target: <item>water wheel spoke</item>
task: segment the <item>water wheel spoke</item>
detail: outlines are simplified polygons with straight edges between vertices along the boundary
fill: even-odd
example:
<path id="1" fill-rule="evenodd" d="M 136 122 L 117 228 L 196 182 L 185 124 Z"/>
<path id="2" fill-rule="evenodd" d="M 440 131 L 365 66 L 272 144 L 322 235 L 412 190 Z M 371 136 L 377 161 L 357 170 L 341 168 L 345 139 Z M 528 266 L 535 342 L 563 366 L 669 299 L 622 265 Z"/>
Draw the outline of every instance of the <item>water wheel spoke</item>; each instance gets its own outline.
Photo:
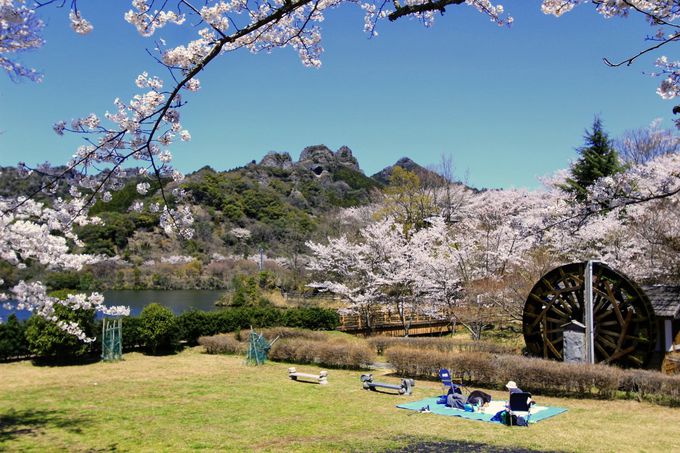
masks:
<path id="1" fill-rule="evenodd" d="M 558 359 L 562 359 L 562 354 L 557 349 L 551 341 L 546 338 L 545 342 L 547 346 L 553 353 Z M 562 337 L 558 337 L 560 338 L 554 342 L 556 342 L 562 339 Z"/>
<path id="2" fill-rule="evenodd" d="M 563 288 L 553 288 L 546 292 L 547 295 L 552 295 L 559 296 L 565 294 L 572 293 L 580 288 L 565 285 L 565 287 Z"/>
<path id="3" fill-rule="evenodd" d="M 635 362 L 636 366 L 640 367 L 643 365 L 643 361 L 641 359 L 634 355 L 631 354 L 627 356 L 626 359 L 630 361 Z"/>
<path id="4" fill-rule="evenodd" d="M 553 304 L 554 300 L 550 300 L 546 305 L 541 312 L 536 318 L 531 325 L 531 327 L 533 327 L 544 320 L 547 319 L 547 312 L 549 311 Z"/>
<path id="5" fill-rule="evenodd" d="M 600 297 L 598 298 L 597 299 L 597 303 L 594 303 L 594 312 L 599 312 L 603 310 L 606 310 L 608 306 L 611 302 L 608 297 Z"/>
<path id="6" fill-rule="evenodd" d="M 613 349 L 616 349 L 616 343 L 609 338 L 611 337 L 602 336 L 598 336 L 595 341 L 599 341 L 605 345 L 608 346 Z"/>
<path id="7" fill-rule="evenodd" d="M 547 335 L 555 333 L 561 333 L 565 330 L 564 329 L 560 327 L 561 328 L 549 329 L 548 329 L 543 332 Z"/>
<path id="8" fill-rule="evenodd" d="M 613 292 L 612 286 L 610 282 L 604 281 L 604 285 L 607 291 L 608 297 L 610 298 L 613 309 L 619 321 L 623 326 L 624 320 L 619 307 L 619 304 Z"/>
<path id="9" fill-rule="evenodd" d="M 639 336 L 627 335 L 626 334 L 625 339 L 630 340 L 636 341 L 636 342 L 648 344 L 651 342 L 648 338 L 641 337 Z"/>
<path id="10" fill-rule="evenodd" d="M 531 298 L 542 305 L 546 302 L 545 301 L 543 298 L 538 296 L 537 294 L 532 293 L 528 296 Z"/>
<path id="11" fill-rule="evenodd" d="M 601 356 L 609 357 L 610 356 L 608 352 L 596 341 L 594 347 L 595 345 L 595 349 L 599 351 Z"/>
<path id="12" fill-rule="evenodd" d="M 547 321 L 555 323 L 561 325 L 565 323 L 566 318 L 558 318 L 550 317 L 546 316 L 545 319 Z"/>
<path id="13" fill-rule="evenodd" d="M 617 342 L 617 349 L 620 349 L 626 336 L 626 333 L 628 329 L 628 327 L 634 313 L 630 310 L 628 310 L 621 331 L 619 338 Z"/>
<path id="14" fill-rule="evenodd" d="M 601 320 L 607 317 L 614 315 L 615 314 L 611 311 L 604 311 L 600 313 L 595 315 L 594 318 L 594 319 L 596 323 Z M 614 321 L 618 324 L 619 324 L 619 321 L 618 320 Z"/>
<path id="15" fill-rule="evenodd" d="M 612 362 L 634 351 L 635 351 L 635 346 L 631 346 L 627 348 L 622 350 L 618 350 L 613 353 L 605 362 L 608 363 Z"/>
<path id="16" fill-rule="evenodd" d="M 571 317 L 569 315 L 558 308 L 557 307 L 554 303 L 549 310 L 550 312 L 555 314 L 561 318 L 567 320 Z"/>
<path id="17" fill-rule="evenodd" d="M 597 333 L 602 335 L 609 336 L 616 339 L 623 333 L 625 334 L 625 331 L 615 331 L 603 329 L 599 329 L 598 328 Z"/>
<path id="18" fill-rule="evenodd" d="M 566 295 L 561 295 L 557 300 L 559 307 L 567 312 L 567 316 L 571 317 L 572 315 L 573 317 L 573 308 L 569 300 L 570 299 L 563 297 Z"/>

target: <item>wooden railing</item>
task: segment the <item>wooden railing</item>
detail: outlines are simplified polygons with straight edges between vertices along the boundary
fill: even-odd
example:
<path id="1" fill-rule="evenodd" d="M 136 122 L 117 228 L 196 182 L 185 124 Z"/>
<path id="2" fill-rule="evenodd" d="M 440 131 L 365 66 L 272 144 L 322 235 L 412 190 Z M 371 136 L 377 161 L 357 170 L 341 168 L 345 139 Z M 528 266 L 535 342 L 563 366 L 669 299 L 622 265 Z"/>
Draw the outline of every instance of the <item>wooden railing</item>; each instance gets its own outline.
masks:
<path id="1" fill-rule="evenodd" d="M 401 319 L 397 313 L 377 313 L 371 316 L 371 328 L 369 328 L 364 317 L 357 315 L 342 315 L 340 318 L 340 326 L 337 330 L 360 335 L 375 334 L 391 336 L 402 336 L 406 334 Z M 421 315 L 416 315 L 411 318 L 409 331 L 409 335 L 422 335 L 443 334 L 451 331 L 451 325 L 450 321 Z"/>

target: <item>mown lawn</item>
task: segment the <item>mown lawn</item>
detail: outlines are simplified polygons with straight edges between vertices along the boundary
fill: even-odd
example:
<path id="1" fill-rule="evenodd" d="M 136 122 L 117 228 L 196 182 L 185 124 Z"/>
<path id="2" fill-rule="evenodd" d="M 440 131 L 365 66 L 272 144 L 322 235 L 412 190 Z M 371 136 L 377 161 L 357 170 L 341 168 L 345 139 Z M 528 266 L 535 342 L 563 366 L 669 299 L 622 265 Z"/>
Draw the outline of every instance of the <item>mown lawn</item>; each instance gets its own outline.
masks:
<path id="1" fill-rule="evenodd" d="M 291 381 L 287 377 L 287 364 L 269 362 L 261 367 L 245 366 L 241 357 L 203 354 L 198 347 L 172 356 L 152 357 L 134 353 L 126 354 L 123 362 L 61 367 L 37 367 L 28 362 L 0 364 L 0 451 L 184 451 L 191 450 L 224 451 L 378 451 L 430 440 L 461 440 L 497 446 L 560 451 L 638 451 L 659 452 L 680 451 L 680 430 L 677 422 L 680 410 L 632 401 L 571 400 L 536 396 L 541 404 L 567 407 L 569 412 L 525 428 L 509 428 L 501 425 L 401 410 L 394 407 L 400 401 L 413 401 L 438 394 L 442 388 L 436 383 L 419 381 L 413 396 L 404 397 L 364 391 L 359 381 L 360 371 L 329 370 L 329 385 L 322 386 Z M 319 371 L 315 366 L 297 366 L 299 370 Z M 504 398 L 505 393 L 491 392 L 495 397 Z M 393 377 L 384 377 L 388 381 L 398 381 Z"/>

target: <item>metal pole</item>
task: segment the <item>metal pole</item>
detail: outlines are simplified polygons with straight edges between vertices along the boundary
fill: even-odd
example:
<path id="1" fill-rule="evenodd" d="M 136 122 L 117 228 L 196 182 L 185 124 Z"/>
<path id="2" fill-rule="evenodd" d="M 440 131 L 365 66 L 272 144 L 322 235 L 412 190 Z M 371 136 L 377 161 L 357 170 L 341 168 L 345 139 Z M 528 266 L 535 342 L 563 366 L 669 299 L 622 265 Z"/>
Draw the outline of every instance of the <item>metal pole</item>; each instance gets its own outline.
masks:
<path id="1" fill-rule="evenodd" d="M 586 338 L 586 363 L 595 363 L 594 342 L 594 330 L 593 307 L 593 285 L 592 287 L 593 265 L 594 262 L 589 260 L 586 264 L 584 280 L 585 281 L 584 290 L 584 308 L 585 316 Z"/>
<path id="2" fill-rule="evenodd" d="M 264 267 L 263 258 L 263 248 L 260 248 L 259 251 L 259 270 L 262 271 Z"/>

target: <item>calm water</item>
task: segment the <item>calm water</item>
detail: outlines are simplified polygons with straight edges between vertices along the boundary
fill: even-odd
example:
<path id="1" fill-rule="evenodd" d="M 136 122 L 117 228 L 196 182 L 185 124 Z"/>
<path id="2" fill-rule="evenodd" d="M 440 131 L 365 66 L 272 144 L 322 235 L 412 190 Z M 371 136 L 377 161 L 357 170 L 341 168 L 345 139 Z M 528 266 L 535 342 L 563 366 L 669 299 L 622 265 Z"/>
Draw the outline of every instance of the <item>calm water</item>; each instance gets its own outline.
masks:
<path id="1" fill-rule="evenodd" d="M 149 290 L 119 290 L 115 291 L 104 291 L 105 301 L 106 305 L 125 305 L 130 307 L 132 316 L 137 316 L 145 306 L 151 303 L 156 302 L 169 308 L 176 314 L 194 309 L 206 311 L 216 310 L 215 303 L 225 291 L 223 290 L 175 290 L 171 291 Z M 0 317 L 5 320 L 11 312 L 0 306 Z M 24 311 L 16 313 L 19 319 L 27 319 L 31 314 Z"/>

